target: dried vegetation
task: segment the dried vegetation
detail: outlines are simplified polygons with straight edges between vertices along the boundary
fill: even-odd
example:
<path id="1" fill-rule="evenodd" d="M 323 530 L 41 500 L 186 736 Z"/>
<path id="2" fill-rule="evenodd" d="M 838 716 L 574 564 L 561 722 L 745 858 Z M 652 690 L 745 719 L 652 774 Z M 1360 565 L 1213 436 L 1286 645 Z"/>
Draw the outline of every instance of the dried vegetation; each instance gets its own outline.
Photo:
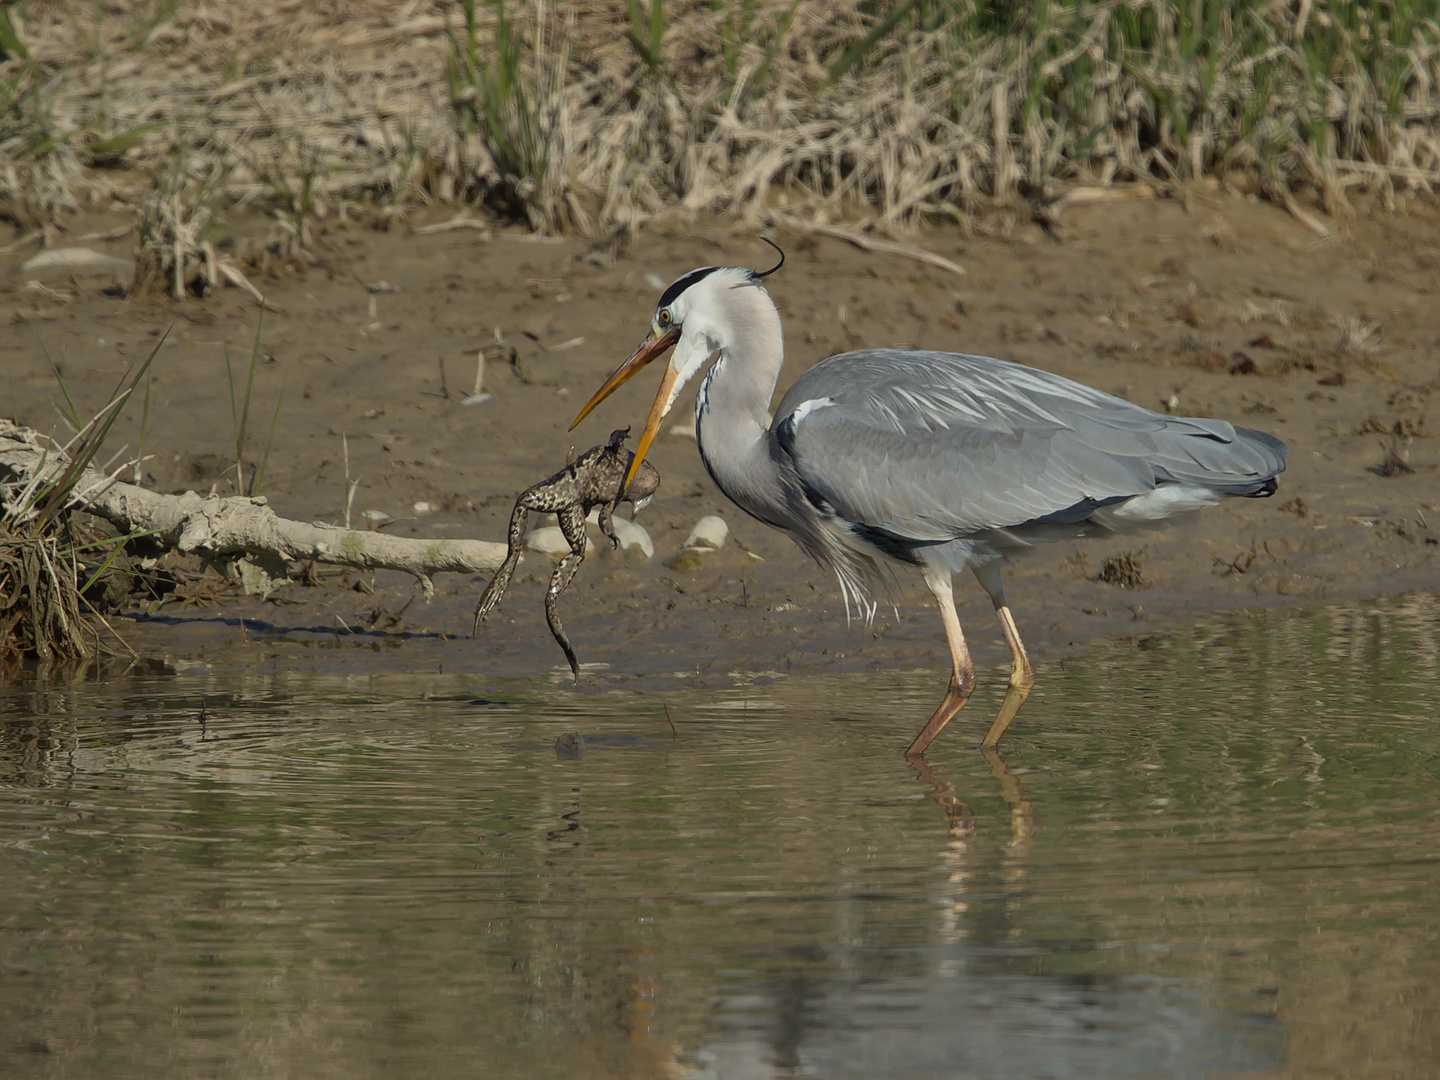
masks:
<path id="1" fill-rule="evenodd" d="M 1126 551 L 1105 559 L 1097 576 L 1097 581 L 1124 589 L 1138 589 L 1148 587 L 1150 583 L 1143 575 L 1143 562 L 1144 550 L 1136 551 Z"/>
<path id="2" fill-rule="evenodd" d="M 277 207 L 301 244 L 306 220 L 358 199 L 400 208 L 419 200 L 475 199 L 541 229 L 632 228 L 670 207 L 819 221 L 863 215 L 892 230 L 927 215 L 959 216 L 979 201 L 1043 194 L 1051 182 L 1175 181 L 1202 175 L 1237 176 L 1300 213 L 1297 194 L 1339 211 L 1351 186 L 1429 189 L 1440 179 L 1440 25 L 1429 0 L 1209 0 L 999 0 L 737 0 L 603 0 L 590 4 L 396 0 L 227 4 L 112 0 L 81 18 L 69 5 L 22 0 L 0 26 L 0 215 L 36 229 L 89 197 L 139 200 L 180 152 L 196 176 L 217 176 L 224 200 Z M 179 276 L 226 274 L 201 246 L 176 258 Z"/>
<path id="3" fill-rule="evenodd" d="M 148 371 L 159 346 L 124 375 L 102 410 L 82 424 L 57 369 L 57 378 L 74 435 L 67 443 L 42 445 L 42 468 L 23 473 L 0 467 L 0 665 L 28 658 L 45 664 L 62 659 L 83 659 L 93 654 L 85 634 L 91 634 L 96 652 L 107 648 L 87 616 L 109 627 L 91 596 L 133 536 L 97 536 L 79 528 L 72 514 L 113 482 L 120 469 L 96 478 L 95 461 L 124 405 Z"/>

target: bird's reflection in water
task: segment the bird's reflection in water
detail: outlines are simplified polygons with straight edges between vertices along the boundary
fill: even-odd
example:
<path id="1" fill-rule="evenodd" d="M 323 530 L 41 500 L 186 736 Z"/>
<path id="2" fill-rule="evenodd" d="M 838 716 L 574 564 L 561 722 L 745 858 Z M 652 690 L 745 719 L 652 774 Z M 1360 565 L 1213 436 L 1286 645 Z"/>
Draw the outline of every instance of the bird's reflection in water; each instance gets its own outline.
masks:
<path id="1" fill-rule="evenodd" d="M 1223 1013 L 1204 1004 L 1201 986 L 1183 980 L 1036 971 L 1037 943 L 1024 933 L 1023 886 L 1031 868 L 1035 831 L 1035 809 L 1001 755 L 990 749 L 983 755 L 1008 813 L 1001 819 L 977 814 L 954 784 L 918 755 L 906 760 L 944 816 L 944 837 L 939 854 L 944 878 L 932 896 L 937 912 L 922 939 L 903 944 L 884 932 L 906 918 L 900 908 L 869 912 L 872 922 L 832 943 L 804 969 L 734 981 L 717 997 L 707 1037 L 694 1052 L 690 1080 L 767 1080 L 804 1075 L 871 1080 L 920 1076 L 1014 1077 L 1021 1076 L 1194 1077 L 1271 1068 L 1283 1059 L 1283 1034 L 1262 1021 Z"/>
<path id="2" fill-rule="evenodd" d="M 977 831 L 975 812 L 956 793 L 954 784 L 944 778 L 921 755 L 907 755 L 906 759 L 921 783 L 929 787 L 928 795 L 944 812 L 947 827 L 940 857 L 946 872 L 946 888 L 936 900 L 941 910 L 939 940 L 955 944 L 966 937 L 964 918 L 969 908 L 966 898 L 972 871 L 969 864 Z M 1005 845 L 1001 875 L 1007 892 L 1015 891 L 1024 879 L 1026 858 L 1030 850 L 1034 829 L 1033 805 L 1025 796 L 1019 778 L 1011 773 L 999 752 L 993 748 L 983 748 L 982 752 L 999 787 L 999 792 L 1009 811 L 1010 835 Z M 944 977 L 952 973 L 942 970 L 938 973 Z"/>

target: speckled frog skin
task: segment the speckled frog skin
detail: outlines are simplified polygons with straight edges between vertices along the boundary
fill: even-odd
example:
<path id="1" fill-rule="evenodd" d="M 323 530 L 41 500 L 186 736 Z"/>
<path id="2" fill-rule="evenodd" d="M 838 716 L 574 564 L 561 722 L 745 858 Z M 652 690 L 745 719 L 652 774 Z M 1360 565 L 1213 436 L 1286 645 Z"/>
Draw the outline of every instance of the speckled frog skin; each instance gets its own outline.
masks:
<path id="1" fill-rule="evenodd" d="M 630 432 L 628 427 L 614 431 L 606 444 L 594 446 L 557 472 L 522 492 L 517 498 L 509 526 L 507 556 L 477 604 L 472 632 L 478 635 L 479 625 L 501 598 L 512 577 L 522 552 L 529 511 L 557 514 L 559 526 L 571 550 L 557 565 L 546 592 L 545 612 L 552 635 L 563 650 L 573 674 L 578 680 L 578 662 L 558 616 L 558 599 L 582 563 L 585 555 L 585 520 L 590 510 L 599 507 L 599 528 L 618 547 L 612 516 L 621 501 L 631 502 L 637 512 L 652 498 L 661 481 L 657 469 L 643 461 L 627 489 L 621 489 L 634 455 L 623 447 Z"/>

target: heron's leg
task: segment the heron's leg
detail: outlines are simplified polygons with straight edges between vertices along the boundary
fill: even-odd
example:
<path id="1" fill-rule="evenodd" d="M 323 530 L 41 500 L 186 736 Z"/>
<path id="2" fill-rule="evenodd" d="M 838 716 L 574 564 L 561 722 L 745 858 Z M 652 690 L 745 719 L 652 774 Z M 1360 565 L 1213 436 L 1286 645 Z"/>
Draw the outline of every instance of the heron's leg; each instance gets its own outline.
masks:
<path id="1" fill-rule="evenodd" d="M 511 580 L 521 555 L 528 511 L 522 500 L 518 501 L 513 511 L 509 529 L 507 556 L 478 602 L 472 628 L 472 636 L 477 636 L 480 624 L 499 600 Z"/>
<path id="2" fill-rule="evenodd" d="M 1032 667 L 1005 599 L 1002 581 L 997 562 L 974 567 L 975 576 L 990 597 L 998 615 L 1012 659 L 1012 670 L 1006 695 L 982 743 L 982 748 L 994 748 L 1029 694 L 1035 680 Z"/>
<path id="3" fill-rule="evenodd" d="M 975 685 L 974 665 L 967 648 L 954 604 L 950 570 L 942 568 L 926 567 L 925 581 L 935 598 L 940 611 L 952 657 L 952 677 L 944 699 L 906 751 L 907 757 L 922 754 L 946 724 L 967 701 Z"/>

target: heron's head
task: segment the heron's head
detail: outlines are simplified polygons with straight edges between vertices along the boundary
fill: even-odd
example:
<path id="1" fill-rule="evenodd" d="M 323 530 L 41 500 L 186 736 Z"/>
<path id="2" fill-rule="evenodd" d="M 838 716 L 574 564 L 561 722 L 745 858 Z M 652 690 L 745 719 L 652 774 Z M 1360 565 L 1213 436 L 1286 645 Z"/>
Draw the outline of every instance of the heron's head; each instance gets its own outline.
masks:
<path id="1" fill-rule="evenodd" d="M 672 282 L 662 294 L 653 315 L 649 333 L 627 360 L 617 368 L 584 406 L 570 427 L 574 429 L 596 406 L 648 364 L 674 347 L 627 476 L 627 484 L 640 468 L 659 427 L 687 383 L 716 351 L 728 347 L 744 329 L 749 309 L 739 294 L 754 288 L 764 292 L 758 281 L 779 269 L 784 263 L 783 251 L 779 264 L 764 273 L 736 267 L 706 267 L 693 270 Z"/>

